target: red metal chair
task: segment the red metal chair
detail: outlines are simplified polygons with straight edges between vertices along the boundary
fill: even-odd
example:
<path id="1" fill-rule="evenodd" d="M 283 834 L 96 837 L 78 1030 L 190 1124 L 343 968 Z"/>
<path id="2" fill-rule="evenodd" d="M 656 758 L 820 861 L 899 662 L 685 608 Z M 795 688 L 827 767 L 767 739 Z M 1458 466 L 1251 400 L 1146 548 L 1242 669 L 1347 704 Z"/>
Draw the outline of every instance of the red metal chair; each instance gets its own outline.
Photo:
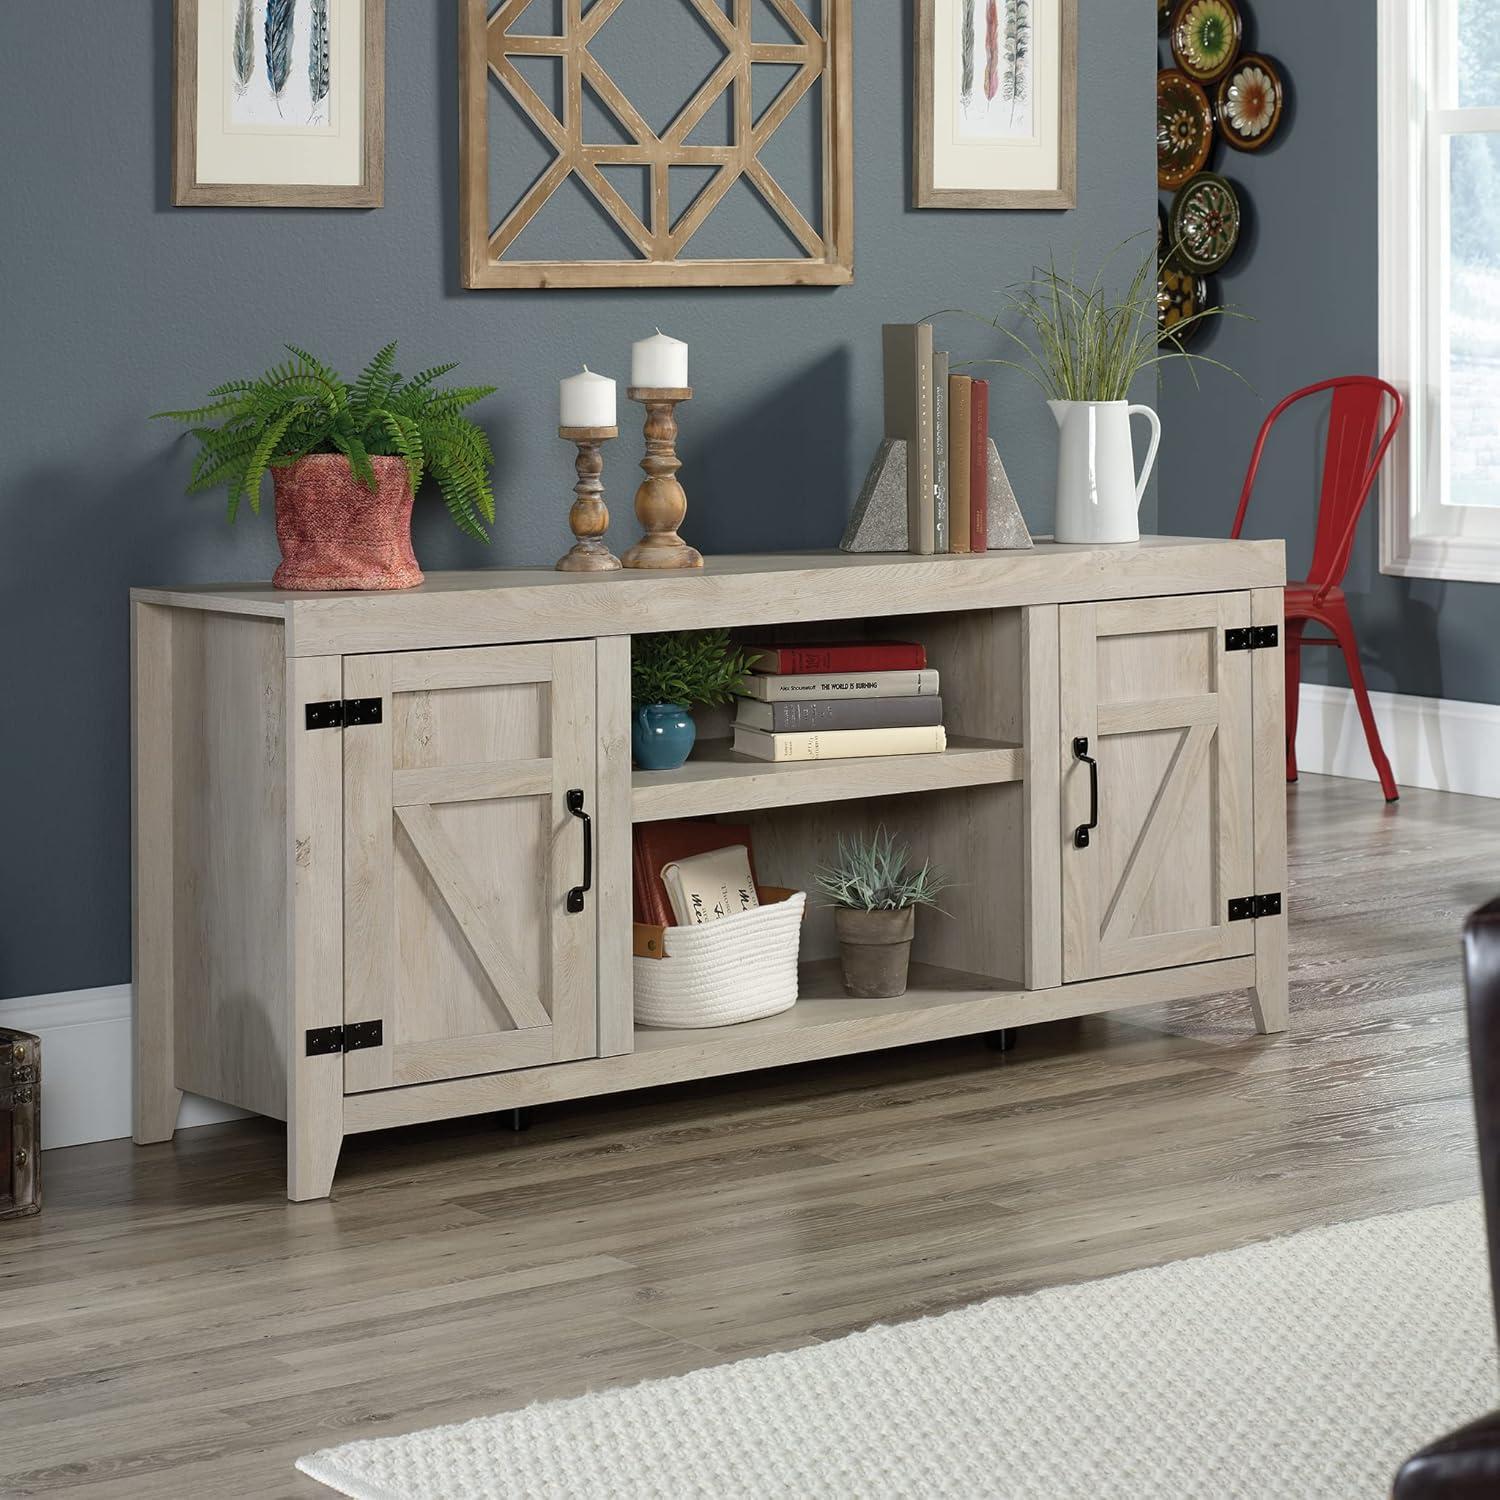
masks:
<path id="1" fill-rule="evenodd" d="M 1274 424 L 1295 403 L 1325 391 L 1333 392 L 1314 550 L 1307 580 L 1289 583 L 1286 593 L 1285 661 L 1288 782 L 1297 780 L 1296 741 L 1300 685 L 1300 654 L 1303 646 L 1337 646 L 1342 652 L 1372 758 L 1387 802 L 1397 801 L 1399 793 L 1374 720 L 1353 627 L 1341 585 L 1347 571 L 1358 522 L 1403 415 L 1403 398 L 1390 384 L 1371 376 L 1351 376 L 1325 381 L 1293 393 L 1275 407 L 1262 426 L 1251 459 L 1231 537 L 1239 539 L 1266 443 Z M 1329 629 L 1331 636 L 1309 637 L 1303 632 L 1314 622 Z M 1388 397 L 1392 413 L 1382 429 Z"/>

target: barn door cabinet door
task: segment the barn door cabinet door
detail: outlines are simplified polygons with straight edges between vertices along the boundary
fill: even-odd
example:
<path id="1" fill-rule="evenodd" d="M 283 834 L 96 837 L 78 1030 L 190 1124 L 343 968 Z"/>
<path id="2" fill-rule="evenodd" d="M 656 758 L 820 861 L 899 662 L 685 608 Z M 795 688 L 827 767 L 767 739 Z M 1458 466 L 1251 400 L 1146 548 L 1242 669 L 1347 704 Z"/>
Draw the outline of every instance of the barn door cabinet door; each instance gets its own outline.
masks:
<path id="1" fill-rule="evenodd" d="M 595 645 L 583 642 L 345 657 L 345 699 L 384 701 L 378 723 L 348 723 L 344 738 L 345 1027 L 380 1020 L 381 1044 L 345 1051 L 345 1090 L 352 1093 L 574 1060 L 596 1054 L 596 923 L 593 893 L 581 893 L 590 859 L 595 786 Z"/>
<path id="2" fill-rule="evenodd" d="M 1228 903 L 1254 893 L 1251 652 L 1227 650 L 1225 632 L 1252 623 L 1248 592 L 1070 605 L 1060 610 L 1059 647 L 1062 753 L 1063 970 L 1066 983 L 1235 957 L 1254 952 L 1254 922 L 1229 920 Z"/>

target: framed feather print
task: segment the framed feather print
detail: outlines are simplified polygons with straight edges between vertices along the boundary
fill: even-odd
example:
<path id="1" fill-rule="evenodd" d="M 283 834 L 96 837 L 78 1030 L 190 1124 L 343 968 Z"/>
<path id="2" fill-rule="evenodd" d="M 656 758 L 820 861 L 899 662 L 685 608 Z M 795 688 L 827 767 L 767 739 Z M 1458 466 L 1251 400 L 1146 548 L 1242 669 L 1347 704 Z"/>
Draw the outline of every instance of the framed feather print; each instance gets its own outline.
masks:
<path id="1" fill-rule="evenodd" d="M 916 0 L 914 198 L 917 208 L 1010 209 L 1066 209 L 1076 206 L 1077 102 L 1077 0 Z"/>
<path id="2" fill-rule="evenodd" d="M 385 0 L 175 0 L 173 147 L 174 203 L 180 206 L 380 207 L 383 199 Z"/>

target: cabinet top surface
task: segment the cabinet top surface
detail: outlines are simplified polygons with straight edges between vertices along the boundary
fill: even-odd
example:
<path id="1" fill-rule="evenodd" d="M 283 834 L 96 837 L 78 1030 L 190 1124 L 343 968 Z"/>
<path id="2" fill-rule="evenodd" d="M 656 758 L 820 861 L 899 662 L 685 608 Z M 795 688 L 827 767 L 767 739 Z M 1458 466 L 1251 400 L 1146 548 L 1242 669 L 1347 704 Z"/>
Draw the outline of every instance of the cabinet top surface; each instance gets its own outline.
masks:
<path id="1" fill-rule="evenodd" d="M 282 619 L 288 626 L 288 653 L 298 655 L 413 648 L 473 641 L 620 634 L 671 629 L 1003 607 L 1165 594 L 1282 586 L 1286 578 L 1282 541 L 1244 541 L 1151 536 L 1124 546 L 1074 546 L 1042 541 L 1030 550 L 973 555 L 849 554 L 838 551 L 711 556 L 702 570 L 574 574 L 543 567 L 430 573 L 422 586 L 397 592 L 288 593 L 261 583 L 134 589 L 131 597 L 139 603 Z"/>

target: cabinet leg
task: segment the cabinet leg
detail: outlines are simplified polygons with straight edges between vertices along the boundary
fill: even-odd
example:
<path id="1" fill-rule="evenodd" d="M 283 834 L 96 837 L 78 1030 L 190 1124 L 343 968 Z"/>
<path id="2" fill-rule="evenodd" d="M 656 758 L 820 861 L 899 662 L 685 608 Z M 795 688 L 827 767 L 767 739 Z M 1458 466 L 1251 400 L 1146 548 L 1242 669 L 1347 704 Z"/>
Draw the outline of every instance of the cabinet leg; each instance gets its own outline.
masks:
<path id="1" fill-rule="evenodd" d="M 137 1146 L 171 1141 L 174 1136 L 183 1091 L 158 1078 L 147 1079 L 144 1075 L 145 1070 L 138 1067 L 132 1137 Z"/>
<path id="2" fill-rule="evenodd" d="M 1284 917 L 1257 921 L 1256 978 L 1252 996 L 1252 1008 L 1257 1031 L 1263 1035 L 1284 1032 L 1289 1028 L 1289 998 L 1286 933 L 1286 921 Z"/>
<path id="3" fill-rule="evenodd" d="M 531 1123 L 531 1112 L 529 1108 L 520 1107 L 502 1111 L 499 1116 L 502 1127 L 516 1133 L 520 1133 L 530 1129 Z"/>
<path id="4" fill-rule="evenodd" d="M 300 1202 L 324 1199 L 330 1196 L 342 1144 L 342 1136 L 336 1133 L 320 1131 L 295 1132 L 289 1124 L 287 1142 L 287 1196 L 290 1201 Z"/>
<path id="5" fill-rule="evenodd" d="M 1014 1050 L 1018 1040 L 1018 1028 L 1008 1028 L 986 1034 L 985 1043 L 990 1050 L 1005 1054 Z"/>

